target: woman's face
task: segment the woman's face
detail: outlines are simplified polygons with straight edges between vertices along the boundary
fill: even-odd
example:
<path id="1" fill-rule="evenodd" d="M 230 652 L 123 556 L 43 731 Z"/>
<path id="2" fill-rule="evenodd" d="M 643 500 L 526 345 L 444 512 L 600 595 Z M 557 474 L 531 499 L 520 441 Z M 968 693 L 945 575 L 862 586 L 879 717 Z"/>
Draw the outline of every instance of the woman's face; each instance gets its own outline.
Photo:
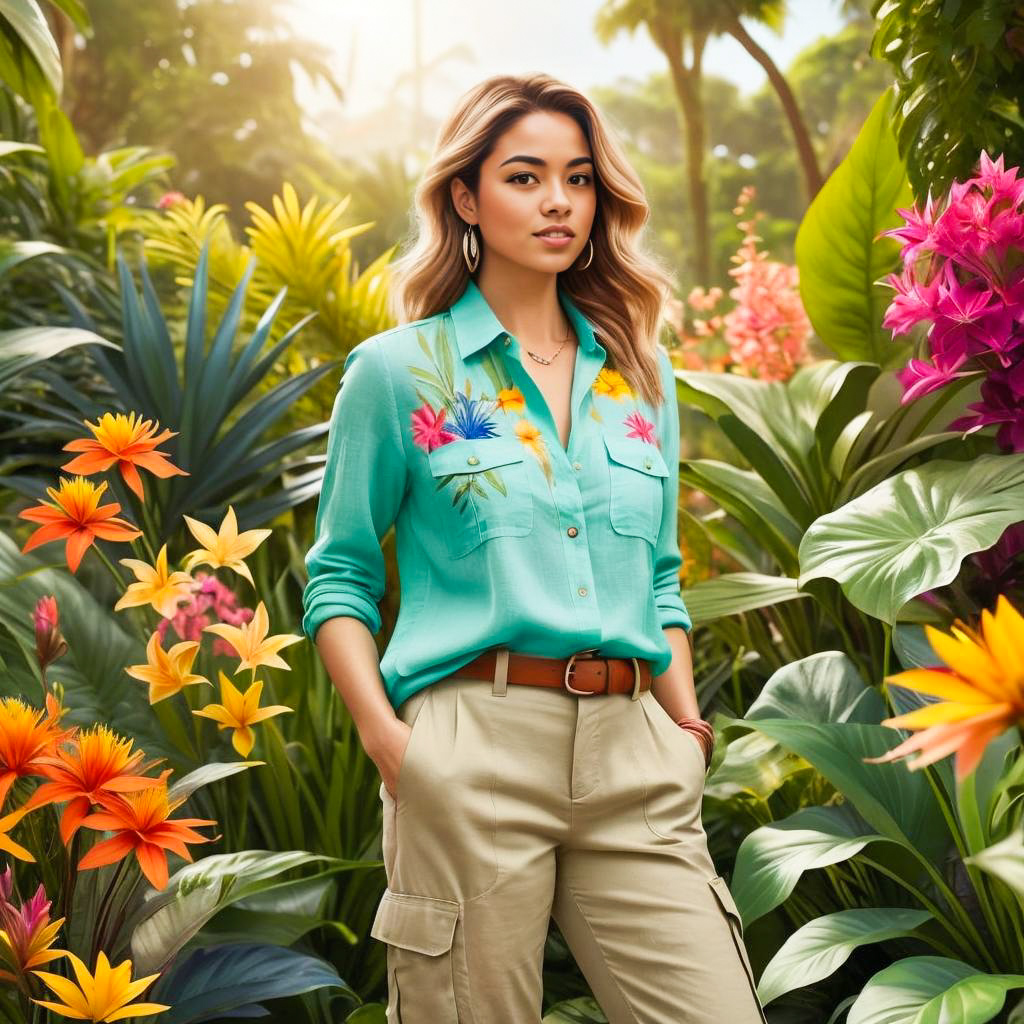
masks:
<path id="1" fill-rule="evenodd" d="M 570 268 L 586 247 L 596 209 L 595 173 L 590 149 L 583 131 L 573 118 L 560 112 L 536 111 L 523 116 L 499 138 L 491 154 L 482 163 L 477 197 L 457 178 L 452 184 L 452 196 L 457 210 L 466 222 L 477 224 L 486 258 L 492 257 L 545 273 L 556 273 Z M 547 242 L 536 234 L 555 225 L 566 226 L 571 235 L 567 240 Z"/>

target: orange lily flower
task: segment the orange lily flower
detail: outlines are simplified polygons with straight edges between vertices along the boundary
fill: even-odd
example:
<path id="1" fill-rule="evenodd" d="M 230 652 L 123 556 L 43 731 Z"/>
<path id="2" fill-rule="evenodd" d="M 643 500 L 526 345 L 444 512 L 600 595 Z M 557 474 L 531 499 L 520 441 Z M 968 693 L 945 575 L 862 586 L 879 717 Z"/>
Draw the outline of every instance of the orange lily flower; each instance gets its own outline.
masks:
<path id="1" fill-rule="evenodd" d="M 159 976 L 159 972 L 131 982 L 132 961 L 127 959 L 113 969 L 102 949 L 98 955 L 95 976 L 91 974 L 82 960 L 68 950 L 65 954 L 71 962 L 78 981 L 77 987 L 70 979 L 47 972 L 35 972 L 64 1004 L 36 999 L 32 1001 L 65 1017 L 95 1022 L 112 1022 L 132 1017 L 155 1014 L 170 1009 L 170 1005 L 154 1003 L 131 1003 Z"/>
<path id="2" fill-rule="evenodd" d="M 14 972 L 0 969 L 0 979 L 16 984 L 25 973 L 65 955 L 65 951 L 50 948 L 65 918 L 50 922 L 49 918 L 51 903 L 46 898 L 44 886 L 40 883 L 34 896 L 19 907 L 9 902 L 12 891 L 12 874 L 9 866 L 0 877 L 0 941 L 0 957 L 14 968 Z"/>
<path id="3" fill-rule="evenodd" d="M 42 759 L 55 753 L 59 742 L 67 738 L 69 732 L 61 729 L 52 715 L 43 718 L 44 710 L 30 707 L 18 698 L 2 698 L 0 702 L 0 807 L 4 802 L 12 784 L 18 777 L 41 774 Z"/>
<path id="4" fill-rule="evenodd" d="M 114 606 L 114 610 L 149 604 L 164 618 L 172 618 L 176 611 L 178 603 L 190 597 L 193 580 L 189 573 L 179 571 L 169 572 L 165 542 L 158 554 L 155 567 L 141 560 L 129 558 L 120 559 L 121 563 L 132 570 L 138 582 L 132 583 Z"/>
<path id="5" fill-rule="evenodd" d="M 147 644 L 147 664 L 128 666 L 125 670 L 127 674 L 149 684 L 149 701 L 151 705 L 178 693 L 186 686 L 202 683 L 213 685 L 204 676 L 190 672 L 200 648 L 199 641 L 180 641 L 166 651 L 162 648 L 159 632 L 153 632 Z"/>
<path id="6" fill-rule="evenodd" d="M 107 726 L 98 725 L 80 734 L 73 746 L 60 749 L 55 756 L 42 758 L 38 771 L 50 780 L 42 784 L 23 806 L 26 811 L 55 802 L 68 802 L 60 821 L 60 832 L 63 842 L 67 845 L 94 804 L 99 802 L 101 794 L 135 791 L 163 784 L 172 769 L 167 769 L 157 778 L 132 773 L 138 770 L 145 754 L 142 750 L 132 752 L 133 740 L 120 738 Z M 141 765 L 143 771 L 152 766 Z"/>
<path id="7" fill-rule="evenodd" d="M 885 719 L 881 724 L 921 731 L 879 757 L 862 759 L 869 763 L 885 763 L 920 750 L 920 756 L 908 764 L 909 770 L 917 770 L 955 752 L 955 777 L 959 783 L 976 768 L 989 742 L 1014 724 L 1024 722 L 1024 617 L 1000 594 L 994 614 L 985 609 L 981 613 L 981 633 L 956 618 L 950 635 L 926 625 L 925 630 L 931 645 L 948 667 L 912 669 L 886 677 L 886 681 L 942 699 L 908 713 Z"/>
<path id="8" fill-rule="evenodd" d="M 202 709 L 193 711 L 194 715 L 210 718 L 218 723 L 218 729 L 233 728 L 232 743 L 237 752 L 246 758 L 252 749 L 255 739 L 251 726 L 276 715 L 294 710 L 286 706 L 276 705 L 259 708 L 259 702 L 262 690 L 262 681 L 253 681 L 243 694 L 231 682 L 223 671 L 219 671 L 222 704 L 209 704 Z"/>
<path id="9" fill-rule="evenodd" d="M 250 554 L 273 532 L 269 529 L 254 529 L 238 534 L 237 521 L 233 508 L 230 504 L 217 533 L 207 525 L 187 515 L 183 516 L 191 532 L 202 546 L 185 556 L 184 568 L 190 571 L 198 565 L 208 564 L 214 567 L 227 567 L 241 575 L 255 587 L 251 573 L 243 559 Z"/>
<path id="10" fill-rule="evenodd" d="M 251 620 L 238 626 L 218 623 L 204 627 L 204 631 L 210 631 L 220 636 L 233 647 L 241 660 L 235 671 L 254 669 L 260 665 L 289 669 L 288 665 L 276 652 L 287 646 L 302 640 L 304 636 L 285 634 L 268 637 L 269 627 L 269 618 L 264 602 L 260 601 Z"/>
<path id="11" fill-rule="evenodd" d="M 116 515 L 122 508 L 116 501 L 101 506 L 97 503 L 107 486 L 105 481 L 98 486 L 79 476 L 71 480 L 61 477 L 59 490 L 48 486 L 47 491 L 54 502 L 33 506 L 19 513 L 20 517 L 43 525 L 30 536 L 21 550 L 25 553 L 44 543 L 66 538 L 66 559 L 71 572 L 76 572 L 84 553 L 97 537 L 113 541 L 129 541 L 141 535 L 141 531 Z"/>
<path id="12" fill-rule="evenodd" d="M 183 799 L 171 806 L 165 784 L 129 794 L 97 794 L 103 811 L 90 814 L 81 821 L 85 827 L 116 832 L 112 838 L 97 843 L 79 862 L 79 868 L 85 870 L 116 862 L 134 851 L 142 872 L 158 891 L 166 888 L 168 877 L 166 851 L 170 850 L 191 863 L 192 857 L 185 843 L 212 842 L 189 826 L 215 825 L 217 821 L 201 819 L 169 819 L 170 813 Z"/>
<path id="13" fill-rule="evenodd" d="M 64 446 L 64 451 L 83 452 L 63 465 L 62 469 L 88 476 L 108 469 L 116 463 L 125 483 L 141 500 L 145 499 L 143 484 L 136 467 L 141 467 L 159 477 L 190 474 L 168 462 L 168 455 L 154 450 L 160 443 L 178 434 L 166 429 L 158 436 L 154 436 L 159 427 L 149 420 L 136 419 L 136 413 L 126 414 L 107 412 L 94 425 L 86 421 L 82 422 L 94 433 L 94 438 L 75 439 Z"/>

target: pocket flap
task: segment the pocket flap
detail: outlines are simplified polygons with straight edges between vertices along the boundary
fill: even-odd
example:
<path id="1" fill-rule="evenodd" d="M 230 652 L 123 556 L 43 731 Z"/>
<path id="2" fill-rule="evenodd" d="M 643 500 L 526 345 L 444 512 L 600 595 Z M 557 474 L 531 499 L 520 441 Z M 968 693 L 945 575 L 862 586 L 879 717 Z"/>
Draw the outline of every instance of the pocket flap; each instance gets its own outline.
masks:
<path id="1" fill-rule="evenodd" d="M 451 948 L 460 909 L 459 902 L 424 896 L 394 892 L 388 888 L 384 892 L 370 932 L 371 936 L 389 944 L 433 956 L 441 954 Z"/>
<path id="2" fill-rule="evenodd" d="M 618 463 L 652 476 L 663 477 L 668 476 L 668 468 L 660 451 L 656 446 L 641 439 L 616 436 L 604 433 L 604 440 L 610 457 Z"/>
<path id="3" fill-rule="evenodd" d="M 494 437 L 474 439 L 459 439 L 440 446 L 427 454 L 431 475 L 435 477 L 457 474 L 475 473 L 524 460 L 523 443 L 514 437 Z"/>
<path id="4" fill-rule="evenodd" d="M 734 917 L 742 931 L 742 918 L 724 878 L 719 875 L 709 880 L 709 885 L 716 896 L 724 911 L 728 914 Z"/>

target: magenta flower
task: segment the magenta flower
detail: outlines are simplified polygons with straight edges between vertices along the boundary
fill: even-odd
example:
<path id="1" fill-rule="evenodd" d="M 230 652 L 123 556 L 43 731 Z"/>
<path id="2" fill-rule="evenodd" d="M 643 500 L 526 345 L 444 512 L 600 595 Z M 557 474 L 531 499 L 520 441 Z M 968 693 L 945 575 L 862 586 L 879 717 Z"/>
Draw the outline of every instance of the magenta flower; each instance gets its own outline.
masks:
<path id="1" fill-rule="evenodd" d="M 1024 451 L 1024 178 L 1017 177 L 1018 168 L 1003 169 L 1003 156 L 994 161 L 983 150 L 976 176 L 964 182 L 954 182 L 942 203 L 935 203 L 930 194 L 923 211 L 899 209 L 906 225 L 880 233 L 903 241 L 901 275 L 890 274 L 886 282 L 896 293 L 882 320 L 894 335 L 905 334 L 918 324 L 925 325 L 930 359 L 911 359 L 898 376 L 904 388 L 903 404 L 943 387 L 956 377 L 982 374 L 981 401 L 970 404 L 971 413 L 952 422 L 948 429 L 970 432 L 998 423 L 996 441 L 1003 450 Z"/>
<path id="2" fill-rule="evenodd" d="M 415 443 L 429 452 L 440 446 L 458 439 L 458 436 L 445 428 L 446 409 L 442 406 L 436 413 L 429 404 L 425 403 L 422 407 L 412 412 L 411 419 L 413 439 Z"/>

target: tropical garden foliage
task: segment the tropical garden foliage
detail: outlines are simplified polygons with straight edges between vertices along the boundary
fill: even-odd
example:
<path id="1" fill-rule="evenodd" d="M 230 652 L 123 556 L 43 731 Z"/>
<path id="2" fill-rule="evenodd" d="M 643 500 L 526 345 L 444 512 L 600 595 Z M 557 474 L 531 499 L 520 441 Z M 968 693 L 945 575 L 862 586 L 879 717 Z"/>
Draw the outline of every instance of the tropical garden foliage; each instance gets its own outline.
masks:
<path id="1" fill-rule="evenodd" d="M 1024 193 L 1019 4 L 852 3 L 849 27 L 780 71 L 747 32 L 752 19 L 777 26 L 784 5 L 641 2 L 606 4 L 594 28 L 605 37 L 644 24 L 668 60 L 669 76 L 607 94 L 654 196 L 685 198 L 656 219 L 663 253 L 687 247 L 685 223 L 699 224 L 664 325 L 684 427 L 679 527 L 699 701 L 719 736 L 703 799 L 711 850 L 736 899 L 769 1021 L 815 1024 L 978 1024 L 1024 1020 Z M 78 0 L 0 0 L 0 516 L 0 1022 L 142 1019 L 180 1023 L 265 1015 L 284 1022 L 384 1022 L 384 952 L 367 934 L 384 885 L 377 775 L 313 648 L 296 632 L 329 411 L 346 351 L 387 325 L 388 270 L 410 178 L 345 168 L 329 182 L 329 162 L 229 182 L 223 170 L 246 151 L 244 135 L 219 154 L 182 131 L 171 114 L 209 88 L 205 74 L 118 57 L 115 23 L 168 54 L 186 38 L 223 58 L 247 5 L 208 0 L 190 24 L 182 6 L 114 4 L 94 13 Z M 712 35 L 731 34 L 766 71 L 771 85 L 752 110 L 728 109 L 723 92 L 702 88 L 700 52 Z M 605 1020 L 554 924 L 545 951 L 545 1022 Z M 738 136 L 761 127 L 765 162 L 704 170 L 706 135 L 720 121 Z M 133 97 L 130 115 L 87 93 L 106 73 Z M 293 47 L 266 44 L 249 54 L 280 82 Z M 292 101 L 276 97 L 266 129 L 298 132 Z M 835 54 L 869 56 L 874 63 L 839 74 Z M 817 126 L 857 118 L 851 139 Z M 181 188 L 179 159 L 204 190 Z M 158 100 L 176 77 L 181 89 L 170 106 Z M 311 50 L 307 71 L 330 75 Z M 382 650 L 395 618 L 385 606 Z"/>

